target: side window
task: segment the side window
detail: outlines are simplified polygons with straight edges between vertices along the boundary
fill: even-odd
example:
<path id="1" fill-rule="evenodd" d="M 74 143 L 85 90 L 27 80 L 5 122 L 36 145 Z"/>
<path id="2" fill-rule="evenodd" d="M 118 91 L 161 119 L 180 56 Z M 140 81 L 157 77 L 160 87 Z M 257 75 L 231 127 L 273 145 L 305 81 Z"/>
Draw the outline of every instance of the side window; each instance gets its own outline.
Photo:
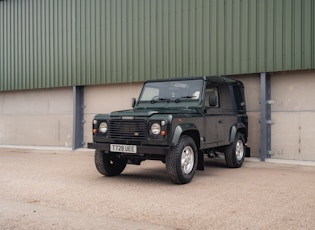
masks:
<path id="1" fill-rule="evenodd" d="M 236 105 L 236 109 L 239 110 L 243 110 L 245 106 L 244 95 L 244 93 L 243 88 L 237 87 L 239 86 L 234 86 L 233 88 L 235 101 Z"/>
<path id="2" fill-rule="evenodd" d="M 217 87 L 213 85 L 207 85 L 206 91 L 205 106 L 208 107 L 214 108 L 218 108 L 220 107 L 219 100 L 219 94 L 218 87 Z"/>

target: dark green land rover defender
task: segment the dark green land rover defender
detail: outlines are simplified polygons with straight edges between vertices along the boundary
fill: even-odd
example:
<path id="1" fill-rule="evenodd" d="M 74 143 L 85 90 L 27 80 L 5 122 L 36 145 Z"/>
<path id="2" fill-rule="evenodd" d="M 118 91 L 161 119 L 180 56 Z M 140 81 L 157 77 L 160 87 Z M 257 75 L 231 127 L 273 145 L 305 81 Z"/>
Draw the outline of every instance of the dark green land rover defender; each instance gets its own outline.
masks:
<path id="1" fill-rule="evenodd" d="M 175 183 L 182 184 L 189 183 L 192 179 L 196 170 L 204 170 L 204 156 L 213 157 L 218 156 L 218 153 L 224 153 L 227 166 L 233 168 L 241 167 L 246 154 L 249 155 L 249 149 L 246 144 L 248 135 L 248 119 L 246 111 L 243 82 L 225 77 L 216 76 L 212 77 L 196 77 L 149 81 L 145 82 L 138 100 L 133 99 L 133 109 L 113 112 L 109 114 L 97 114 L 93 121 L 93 143 L 88 143 L 88 148 L 96 149 L 95 154 L 95 162 L 97 170 L 102 174 L 108 176 L 119 175 L 124 169 L 127 163 L 138 164 L 145 160 L 159 160 L 165 163 L 167 172 L 171 180 Z"/>

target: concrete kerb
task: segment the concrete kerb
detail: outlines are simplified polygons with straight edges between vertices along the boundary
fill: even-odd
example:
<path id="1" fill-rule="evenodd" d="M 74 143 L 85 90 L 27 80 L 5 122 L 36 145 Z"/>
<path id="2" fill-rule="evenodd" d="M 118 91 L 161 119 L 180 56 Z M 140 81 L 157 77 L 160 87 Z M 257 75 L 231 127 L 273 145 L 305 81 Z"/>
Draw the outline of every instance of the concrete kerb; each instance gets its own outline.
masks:
<path id="1" fill-rule="evenodd" d="M 72 151 L 71 147 L 62 147 L 46 146 L 30 146 L 14 145 L 0 145 L 0 148 L 15 149 L 19 149 L 19 150 L 23 149 L 32 150 L 48 150 L 63 151 Z"/>
<path id="2" fill-rule="evenodd" d="M 94 152 L 94 150 L 86 148 L 79 148 L 73 151 L 71 147 L 65 147 L 47 146 L 31 146 L 13 145 L 0 145 L 0 149 L 13 149 L 24 150 L 22 149 L 29 150 L 38 150 L 53 151 L 57 151 L 74 152 Z"/>
<path id="3" fill-rule="evenodd" d="M 296 165 L 307 166 L 311 166 L 315 167 L 315 162 L 313 161 L 307 161 L 293 160 L 279 159 L 267 158 L 265 161 L 265 162 L 270 163 L 281 164 Z M 245 158 L 246 161 L 255 162 L 261 162 L 263 163 L 259 158 L 255 157 Z"/>

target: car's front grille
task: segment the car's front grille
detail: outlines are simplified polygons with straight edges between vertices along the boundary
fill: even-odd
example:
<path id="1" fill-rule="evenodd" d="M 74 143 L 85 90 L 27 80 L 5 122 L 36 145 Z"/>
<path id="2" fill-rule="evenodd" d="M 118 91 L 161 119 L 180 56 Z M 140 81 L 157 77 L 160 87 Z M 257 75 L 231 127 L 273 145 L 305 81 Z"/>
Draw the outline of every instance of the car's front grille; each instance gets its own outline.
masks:
<path id="1" fill-rule="evenodd" d="M 108 138 L 127 140 L 145 140 L 147 137 L 147 120 L 117 120 L 113 119 L 108 121 Z"/>

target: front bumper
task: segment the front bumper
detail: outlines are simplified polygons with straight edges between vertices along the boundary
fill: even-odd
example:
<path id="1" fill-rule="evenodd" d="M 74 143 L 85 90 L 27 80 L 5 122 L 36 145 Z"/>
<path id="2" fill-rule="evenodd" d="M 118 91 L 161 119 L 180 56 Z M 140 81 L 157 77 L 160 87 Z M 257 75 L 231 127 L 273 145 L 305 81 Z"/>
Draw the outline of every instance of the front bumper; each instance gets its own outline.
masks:
<path id="1" fill-rule="evenodd" d="M 137 145 L 137 153 L 133 154 L 134 155 L 152 154 L 157 155 L 166 155 L 170 152 L 171 148 L 167 146 L 141 146 Z M 111 152 L 110 151 L 110 143 L 98 143 L 92 142 L 94 143 L 88 143 L 87 147 L 91 149 L 103 150 L 104 151 L 107 153 Z"/>

